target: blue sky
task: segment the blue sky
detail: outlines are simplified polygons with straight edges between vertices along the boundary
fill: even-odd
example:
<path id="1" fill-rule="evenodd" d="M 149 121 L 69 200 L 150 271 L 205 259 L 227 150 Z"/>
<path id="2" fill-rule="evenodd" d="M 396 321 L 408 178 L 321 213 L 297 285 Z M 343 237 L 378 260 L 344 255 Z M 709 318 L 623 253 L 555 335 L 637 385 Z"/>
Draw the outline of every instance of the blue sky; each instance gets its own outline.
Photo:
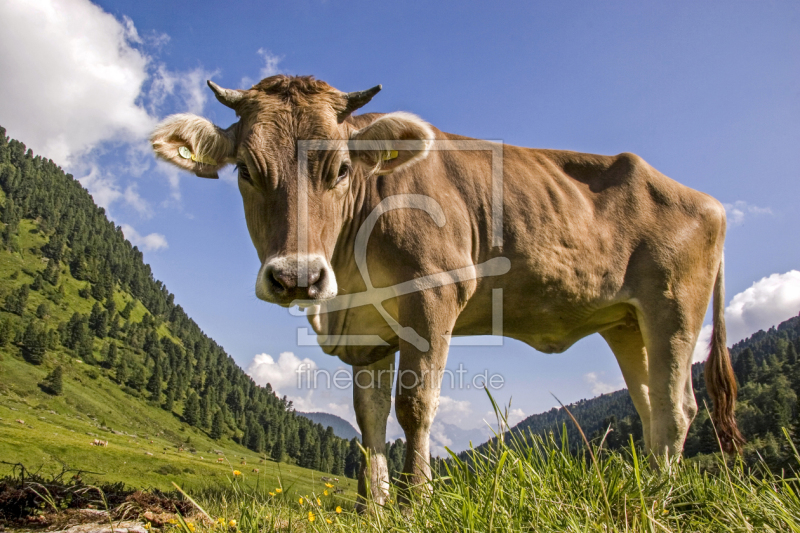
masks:
<path id="1" fill-rule="evenodd" d="M 800 312 L 800 249 L 797 245 L 800 149 L 800 5 L 793 2 L 510 2 L 501 6 L 475 2 L 231 2 L 221 10 L 219 2 L 172 2 L 60 0 L 7 0 L 0 8 L 0 123 L 37 152 L 57 160 L 78 177 L 145 254 L 154 271 L 198 324 L 259 380 L 269 379 L 302 407 L 331 411 L 353 420 L 347 391 L 292 391 L 292 365 L 305 358 L 321 369 L 339 366 L 316 347 L 298 346 L 296 329 L 306 321 L 255 299 L 252 287 L 259 264 L 245 228 L 240 197 L 229 172 L 218 183 L 175 171 L 155 162 L 145 141 L 152 126 L 169 113 L 194 111 L 225 127 L 235 120 L 231 111 L 216 103 L 204 85 L 207 78 L 236 89 L 269 73 L 312 74 L 347 92 L 382 84 L 385 88 L 364 111 L 411 111 L 445 131 L 519 145 L 609 154 L 634 151 L 662 172 L 727 204 L 730 224 L 726 253 L 731 341 Z M 612 354 L 596 335 L 560 355 L 545 355 L 510 340 L 501 347 L 453 348 L 449 365 L 504 375 L 507 382 L 495 395 L 505 403 L 512 395 L 516 418 L 551 408 L 553 391 L 565 403 L 619 387 L 622 381 Z M 489 406 L 482 391 L 445 389 L 435 438 L 439 444 L 455 444 L 445 424 L 477 429 Z"/>

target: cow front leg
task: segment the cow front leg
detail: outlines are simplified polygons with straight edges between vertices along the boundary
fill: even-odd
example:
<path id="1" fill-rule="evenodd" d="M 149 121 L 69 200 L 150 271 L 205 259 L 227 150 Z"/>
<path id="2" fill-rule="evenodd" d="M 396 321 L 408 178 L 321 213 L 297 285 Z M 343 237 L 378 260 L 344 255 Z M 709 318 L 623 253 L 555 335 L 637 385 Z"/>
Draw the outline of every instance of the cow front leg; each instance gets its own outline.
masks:
<path id="1" fill-rule="evenodd" d="M 401 313 L 401 325 L 411 327 L 430 343 L 428 351 L 424 352 L 414 343 L 401 340 L 395 399 L 395 409 L 398 421 L 406 436 L 406 453 L 401 486 L 400 502 L 404 504 L 409 502 L 409 491 L 426 492 L 427 482 L 431 479 L 430 458 L 430 431 L 438 406 L 442 379 L 448 352 L 448 337 L 456 318 L 442 312 L 448 308 L 445 301 L 437 300 Z"/>
<path id="2" fill-rule="evenodd" d="M 362 458 L 358 480 L 358 492 L 357 511 L 363 512 L 369 499 L 380 505 L 384 505 L 389 495 L 389 479 L 386 455 L 386 431 L 387 421 L 391 408 L 391 398 L 395 355 L 393 354 L 371 365 L 353 367 L 354 375 L 353 391 L 355 412 L 358 425 L 362 435 L 362 443 L 369 456 Z"/>

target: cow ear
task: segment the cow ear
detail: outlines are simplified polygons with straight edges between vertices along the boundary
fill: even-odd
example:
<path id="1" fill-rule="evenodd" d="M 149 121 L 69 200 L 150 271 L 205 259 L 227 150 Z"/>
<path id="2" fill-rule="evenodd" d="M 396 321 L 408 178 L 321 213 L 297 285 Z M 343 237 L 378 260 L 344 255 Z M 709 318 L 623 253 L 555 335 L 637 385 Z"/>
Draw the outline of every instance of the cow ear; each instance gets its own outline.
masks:
<path id="1" fill-rule="evenodd" d="M 151 135 L 150 139 L 153 149 L 158 157 L 195 174 L 200 177 L 218 179 L 217 171 L 226 165 L 235 161 L 235 138 L 234 131 L 236 123 L 225 131 L 204 118 L 189 114 L 176 114 L 168 117 L 158 125 Z"/>
<path id="2" fill-rule="evenodd" d="M 395 112 L 383 116 L 363 128 L 352 133 L 350 137 L 349 147 L 352 160 L 368 167 L 376 174 L 389 174 L 423 159 L 427 156 L 433 144 L 435 135 L 431 126 L 413 114 L 402 112 Z"/>

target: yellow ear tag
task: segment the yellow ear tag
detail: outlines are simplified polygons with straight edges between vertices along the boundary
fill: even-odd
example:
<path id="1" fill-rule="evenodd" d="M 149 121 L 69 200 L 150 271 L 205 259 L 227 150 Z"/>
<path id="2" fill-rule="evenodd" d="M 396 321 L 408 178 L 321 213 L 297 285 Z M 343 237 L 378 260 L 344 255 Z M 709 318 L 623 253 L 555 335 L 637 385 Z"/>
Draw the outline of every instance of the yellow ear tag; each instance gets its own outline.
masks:
<path id="1" fill-rule="evenodd" d="M 386 161 L 394 159 L 398 157 L 398 151 L 396 150 L 391 150 L 384 156 L 383 160 Z"/>
<path id="2" fill-rule="evenodd" d="M 206 157 L 194 154 L 192 154 L 191 157 L 192 160 L 199 163 L 204 164 L 215 166 L 217 165 L 217 163 L 214 159 L 210 157 Z"/>
<path id="3" fill-rule="evenodd" d="M 216 166 L 217 162 L 212 158 L 193 154 L 189 148 L 185 146 L 181 146 L 178 150 L 180 156 L 185 159 L 190 159 L 195 162 L 209 165 Z"/>

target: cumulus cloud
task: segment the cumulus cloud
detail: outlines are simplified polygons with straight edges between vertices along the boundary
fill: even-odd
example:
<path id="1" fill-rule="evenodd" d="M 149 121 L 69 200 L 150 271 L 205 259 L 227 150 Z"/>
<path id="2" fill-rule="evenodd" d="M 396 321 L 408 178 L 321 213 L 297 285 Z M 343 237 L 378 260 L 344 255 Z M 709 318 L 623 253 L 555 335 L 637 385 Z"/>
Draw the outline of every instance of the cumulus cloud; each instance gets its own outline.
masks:
<path id="1" fill-rule="evenodd" d="M 726 211 L 728 224 L 729 227 L 735 227 L 743 224 L 746 218 L 751 216 L 768 215 L 773 215 L 771 208 L 767 207 L 766 208 L 753 205 L 741 200 L 733 203 L 734 204 L 727 203 L 723 204 Z"/>
<path id="2" fill-rule="evenodd" d="M 263 65 L 259 72 L 259 78 L 255 80 L 247 76 L 243 77 L 240 83 L 241 88 L 249 88 L 262 79 L 278 74 L 280 71 L 278 64 L 283 58 L 282 56 L 278 56 L 273 54 L 267 50 L 260 48 L 256 53 L 262 57 Z"/>
<path id="3" fill-rule="evenodd" d="M 281 395 L 285 394 L 294 397 L 298 396 L 297 391 L 306 387 L 308 374 L 312 373 L 319 368 L 314 361 L 308 358 L 301 359 L 291 352 L 282 352 L 276 361 L 271 355 L 264 353 L 256 355 L 246 371 L 249 376 L 258 384 L 264 386 L 269 383 L 275 392 Z M 305 381 L 298 381 L 301 376 Z M 297 374 L 302 371 L 302 375 Z"/>
<path id="4" fill-rule="evenodd" d="M 208 100 L 209 91 L 206 81 L 219 74 L 219 71 L 209 71 L 201 67 L 183 72 L 178 72 L 167 69 L 165 65 L 161 64 L 156 69 L 149 92 L 150 100 L 150 109 L 155 112 L 169 97 L 177 97 L 181 103 L 180 106 L 185 112 L 197 114 L 202 113 Z"/>
<path id="5" fill-rule="evenodd" d="M 127 224 L 122 224 L 121 229 L 125 237 L 132 245 L 136 246 L 145 251 L 154 251 L 168 248 L 168 244 L 165 236 L 158 233 L 153 233 L 143 236 L 138 233 L 133 227 Z"/>
<path id="6" fill-rule="evenodd" d="M 773 274 L 756 282 L 749 288 L 733 297 L 725 310 L 728 346 L 762 329 L 766 329 L 800 313 L 800 271 L 793 270 L 782 274 Z M 702 329 L 694 351 L 694 362 L 702 361 L 707 358 L 712 329 L 712 325 L 706 325 Z"/>
<path id="7" fill-rule="evenodd" d="M 596 395 L 604 394 L 616 391 L 625 387 L 624 381 L 620 379 L 615 382 L 609 382 L 602 380 L 600 375 L 595 372 L 590 372 L 583 375 L 583 377 L 585 382 L 591 386 L 591 392 Z M 601 372 L 600 374 L 605 374 Z"/>
<path id="8" fill-rule="evenodd" d="M 23 141 L 38 154 L 52 159 L 76 176 L 106 211 L 117 202 L 126 204 L 145 217 L 152 217 L 152 210 L 128 178 L 139 176 L 151 168 L 153 160 L 147 139 L 165 107 L 174 110 L 200 113 L 209 99 L 205 80 L 217 74 L 199 66 L 184 72 L 171 71 L 151 55 L 170 40 L 167 35 L 152 33 L 142 37 L 130 17 L 116 18 L 88 0 L 8 0 L 0 4 L 0 116 L 10 136 Z M 180 199 L 177 177 L 166 175 L 173 199 Z M 100 164 L 100 157 L 110 149 L 118 150 L 117 162 Z"/>
<path id="9" fill-rule="evenodd" d="M 118 20 L 87 0 L 11 0 L 0 3 L 0 91 L 0 115 L 10 134 L 25 141 L 35 151 L 68 167 L 75 163 L 75 159 L 105 141 L 127 141 L 145 137 L 155 124 L 155 119 L 137 102 L 147 78 L 148 57 L 134 46 L 141 41 L 130 19 Z"/>

